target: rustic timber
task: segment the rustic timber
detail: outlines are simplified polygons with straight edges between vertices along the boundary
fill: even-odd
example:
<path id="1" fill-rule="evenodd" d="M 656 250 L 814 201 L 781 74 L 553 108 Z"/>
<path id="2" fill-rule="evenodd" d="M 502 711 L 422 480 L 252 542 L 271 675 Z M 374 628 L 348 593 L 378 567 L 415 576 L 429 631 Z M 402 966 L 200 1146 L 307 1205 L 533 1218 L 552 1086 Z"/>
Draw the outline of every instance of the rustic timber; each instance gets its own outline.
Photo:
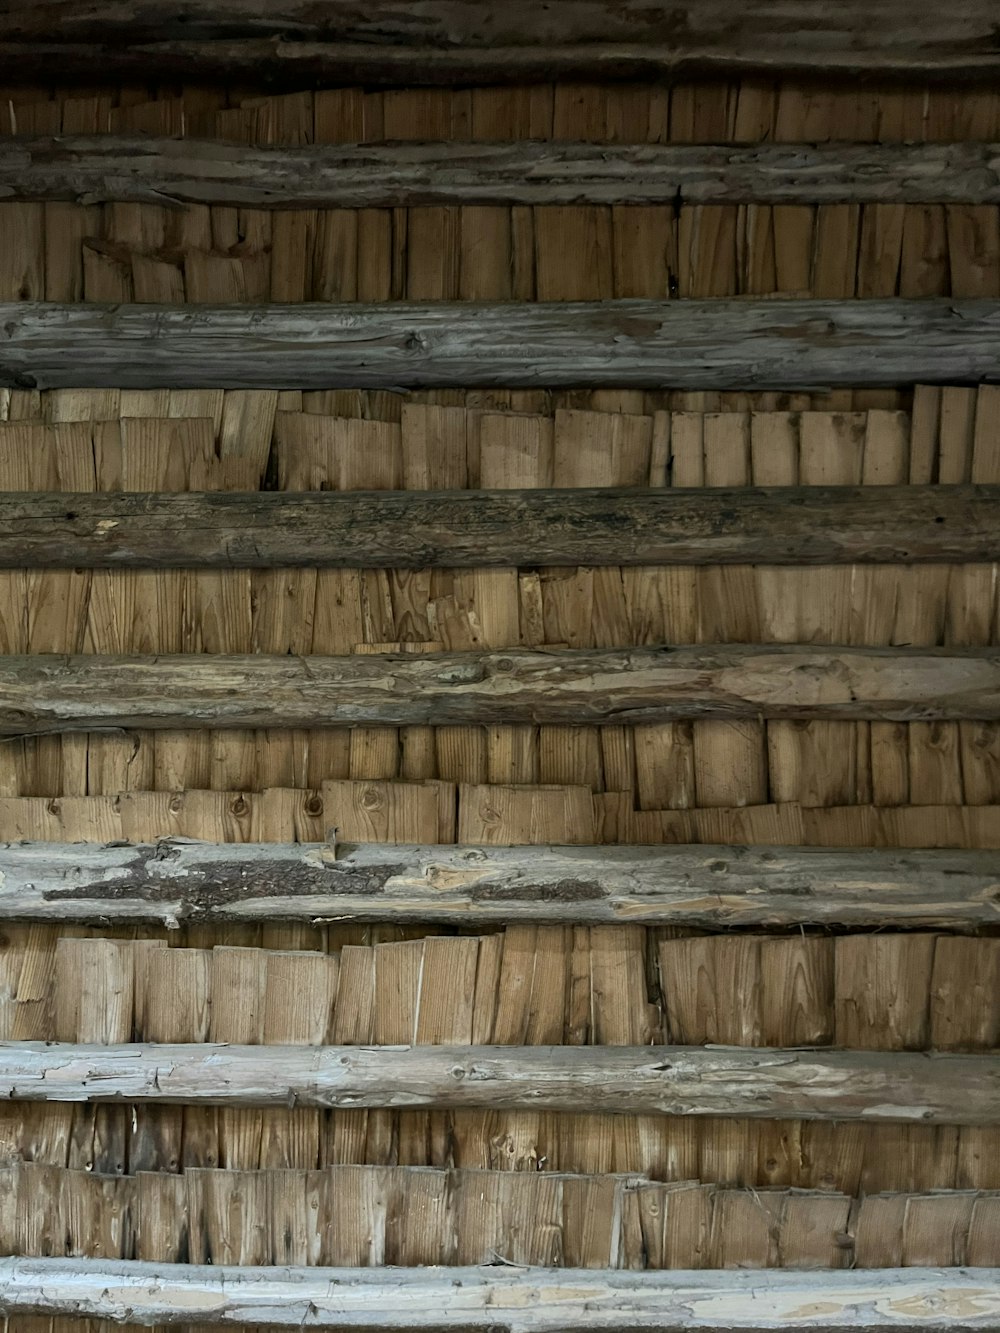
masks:
<path id="1" fill-rule="evenodd" d="M 873 1052 L 819 1048 L 805 1050 L 690 1046 L 299 1046 L 219 1044 L 215 1043 L 98 1045 L 40 1042 L 0 1042 L 0 1098 L 36 1102 L 124 1102 L 266 1107 L 488 1109 L 950 1124 L 1000 1124 L 1000 1056 Z"/>
<path id="2" fill-rule="evenodd" d="M 0 845 L 0 920 L 107 924 L 290 921 L 375 921 L 496 926 L 514 922 L 668 924 L 707 929 L 818 926 L 918 928 L 965 931 L 998 924 L 1000 917 L 1000 852 L 699 846 L 478 847 L 330 844 L 217 844 L 168 838 L 150 845 L 31 843 Z"/>
<path id="3" fill-rule="evenodd" d="M 557 489 L 425 492 L 82 493 L 0 493 L 0 568 L 386 567 L 391 568 L 759 563 L 774 565 L 900 562 L 992 561 L 1000 558 L 1000 486 L 937 486 L 690 489 Z"/>
<path id="4" fill-rule="evenodd" d="M 373 654 L 326 656 L 187 654 L 152 656 L 58 655 L 0 656 L 0 734 L 14 736 L 96 729 L 452 725 L 528 723 L 594 725 L 662 722 L 689 719 L 1000 720 L 1000 648 L 890 648 L 736 644 L 616 649 Z"/>
<path id="5" fill-rule="evenodd" d="M 0 198 L 49 201 L 218 204 L 266 209 L 446 205 L 695 204 L 718 203 L 1000 203 L 1000 145 L 985 143 L 863 144 L 598 144 L 571 142 L 471 142 L 383 143 L 367 145 L 255 146 L 206 140 L 109 135 L 14 138 L 0 143 Z"/>
<path id="6" fill-rule="evenodd" d="M 940 6 L 884 0 L 875 8 L 863 0 L 749 0 L 735 6 L 727 0 L 689 0 L 680 10 L 673 0 L 561 0 L 556 6 L 526 0 L 384 0 L 317 4 L 312 0 L 182 0 L 168 5 L 164 0 L 40 0 L 34 5 L 23 1 L 4 6 L 0 19 L 0 68 L 5 79 L 76 77 L 88 82 L 157 77 L 181 80 L 248 77 L 273 84 L 333 81 L 372 84 L 506 83 L 563 77 L 649 79 L 695 73 L 821 73 L 826 78 L 862 73 L 923 78 L 987 78 L 1000 67 L 995 6 L 988 0 L 959 0 Z"/>
<path id="7" fill-rule="evenodd" d="M 839 385 L 953 384 L 999 378 L 1000 300 L 884 299 L 880 300 L 624 300 L 593 302 L 479 304 L 475 302 L 189 306 L 70 304 L 21 302 L 0 304 L 0 388 L 256 388 L 303 389 L 349 387 L 620 387 L 793 390 Z"/>
<path id="8" fill-rule="evenodd" d="M 900 1268 L 810 1271 L 764 1270 L 629 1271 L 525 1266 L 348 1268 L 161 1264 L 128 1260 L 4 1258 L 0 1260 L 0 1312 L 10 1317 L 33 1315 L 103 1320 L 143 1327 L 178 1324 L 203 1326 L 407 1330 L 474 1330 L 481 1333 L 564 1333 L 567 1329 L 608 1333 L 625 1328 L 655 1333 L 773 1333 L 778 1329 L 810 1328 L 849 1333 L 880 1329 L 996 1332 L 1000 1327 L 1000 1270 L 993 1268 Z"/>

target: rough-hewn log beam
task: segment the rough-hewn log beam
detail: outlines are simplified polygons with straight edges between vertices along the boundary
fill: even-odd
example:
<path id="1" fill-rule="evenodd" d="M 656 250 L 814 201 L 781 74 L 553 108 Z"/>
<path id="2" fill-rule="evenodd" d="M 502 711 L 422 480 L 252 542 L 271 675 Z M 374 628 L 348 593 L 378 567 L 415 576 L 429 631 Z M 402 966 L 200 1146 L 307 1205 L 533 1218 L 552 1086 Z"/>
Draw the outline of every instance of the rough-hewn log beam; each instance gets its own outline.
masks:
<path id="1" fill-rule="evenodd" d="M 0 734 L 19 735 L 109 728 L 386 726 L 508 723 L 623 724 L 706 718 L 799 718 L 861 720 L 1000 720 L 1000 649 L 856 648 L 785 645 L 722 645 L 600 650 L 562 650 L 296 657 L 259 655 L 73 656 L 49 655 L 0 657 Z"/>
<path id="2" fill-rule="evenodd" d="M 1000 145 L 984 143 L 878 144 L 618 145 L 565 142 L 450 142 L 262 147 L 212 141 L 108 135 L 8 139 L 0 144 L 0 197 L 45 201 L 191 203 L 268 208 L 377 207 L 462 204 L 511 205 L 734 203 L 1000 203 Z"/>
<path id="3" fill-rule="evenodd" d="M 106 1320 L 140 1326 L 183 1324 L 395 1330 L 472 1330 L 493 1333 L 606 1333 L 627 1328 L 650 1333 L 760 1333 L 809 1328 L 848 1333 L 880 1329 L 977 1330 L 994 1333 L 1000 1328 L 1000 1269 L 770 1270 L 630 1271 L 514 1266 L 384 1269 L 202 1266 L 107 1260 L 0 1258 L 0 1313 Z"/>
<path id="4" fill-rule="evenodd" d="M 136 493 L 0 493 L 0 568 L 226 567 L 377 567 L 400 568 L 509 566 L 761 563 L 775 565 L 900 562 L 992 561 L 1000 558 L 1000 486 L 872 486 L 753 489 L 543 490 L 478 492 Z"/>
<path id="5" fill-rule="evenodd" d="M 673 924 L 701 928 L 835 926 L 970 930 L 1000 921 L 1000 853 L 980 851 L 901 851 L 711 846 L 625 847 L 481 847 L 350 845 L 224 845 L 169 839 L 158 844 L 133 846 L 38 843 L 0 845 L 0 919 L 119 924 L 295 920 L 380 920 L 494 926 L 514 922 Z"/>
<path id="6" fill-rule="evenodd" d="M 1000 68 L 995 9 L 989 0 L 957 0 L 950 6 L 907 5 L 904 0 L 883 0 L 876 9 L 860 0 L 750 0 L 735 6 L 724 0 L 690 0 L 679 10 L 673 0 L 563 0 L 549 7 L 522 0 L 387 0 L 317 4 L 306 0 L 183 0 L 169 5 L 161 0 L 40 0 L 5 6 L 0 19 L 0 68 L 5 78 L 80 76 L 88 81 L 129 77 L 219 78 L 251 75 L 269 82 L 452 83 L 527 81 L 557 77 L 654 78 L 694 73 L 821 72 L 823 76 L 869 74 L 920 77 L 985 78 Z"/>
<path id="7" fill-rule="evenodd" d="M 1000 1056 L 718 1047 L 511 1046 L 314 1047 L 211 1044 L 103 1046 L 40 1042 L 0 1042 L 0 1097 L 43 1102 L 118 1101 L 267 1107 L 296 1105 L 329 1108 L 450 1108 L 622 1113 L 986 1125 L 1000 1123 Z"/>
<path id="8" fill-rule="evenodd" d="M 174 387 L 271 388 L 545 386 L 674 387 L 684 389 L 805 389 L 820 386 L 974 382 L 999 376 L 1000 300 L 796 301 L 743 299 L 487 305 L 472 302 L 366 305 L 171 306 L 28 303 L 0 304 L 0 386 L 21 388 L 98 387 L 141 388 Z"/>

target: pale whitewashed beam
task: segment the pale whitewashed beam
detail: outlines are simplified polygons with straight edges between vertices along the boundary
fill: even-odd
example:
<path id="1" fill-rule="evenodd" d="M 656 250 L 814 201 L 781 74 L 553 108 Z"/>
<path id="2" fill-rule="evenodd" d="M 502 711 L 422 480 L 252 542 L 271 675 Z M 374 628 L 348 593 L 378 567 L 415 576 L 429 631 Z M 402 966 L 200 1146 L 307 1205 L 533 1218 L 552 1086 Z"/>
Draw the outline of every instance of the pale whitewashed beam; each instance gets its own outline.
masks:
<path id="1" fill-rule="evenodd" d="M 734 644 L 618 649 L 366 654 L 339 657 L 274 655 L 0 656 L 0 735 L 26 735 L 109 728 L 248 728 L 376 725 L 575 724 L 629 724 L 705 718 L 760 718 L 854 720 L 1000 720 L 1000 648 L 885 648 Z"/>
<path id="2" fill-rule="evenodd" d="M 483 1109 L 651 1114 L 965 1125 L 1000 1124 L 1000 1056 L 688 1046 L 501 1046 L 323 1047 L 208 1044 L 138 1044 L 113 1046 L 39 1042 L 0 1042 L 0 1098 L 39 1102 L 128 1102 L 263 1107 Z"/>
<path id="3" fill-rule="evenodd" d="M 96 0 L 83 4 L 57 0 L 11 0 L 0 15 L 0 69 L 6 79 L 81 77 L 88 81 L 159 78 L 237 80 L 305 86 L 314 82 L 381 84 L 508 83 L 565 77 L 649 79 L 687 74 L 808 73 L 829 77 L 860 74 L 959 79 L 986 78 L 1000 67 L 995 6 L 988 0 L 955 0 L 946 6 L 882 0 L 876 6 L 861 0 L 688 0 L 679 10 L 675 0 L 559 0 L 558 5 L 516 0 L 368 0 L 367 4 L 282 0 Z"/>
<path id="4" fill-rule="evenodd" d="M 449 846 L 224 844 L 169 839 L 153 845 L 30 843 L 0 845 L 0 920 L 123 924 L 153 921 L 167 926 L 203 922 L 377 920 L 494 926 L 515 922 L 673 924 L 699 928 L 833 926 L 968 930 L 997 924 L 1000 913 L 1000 852 L 700 846 L 456 847 Z"/>
<path id="5" fill-rule="evenodd" d="M 623 300 L 592 302 L 483 304 L 474 302 L 188 306 L 116 305 L 19 302 L 0 304 L 0 387 L 51 389 L 60 387 L 125 388 L 187 387 L 312 389 L 344 387 L 670 387 L 680 389 L 805 389 L 835 385 L 951 384 L 1000 378 L 1000 301 L 934 299 L 875 300 Z"/>
<path id="6" fill-rule="evenodd" d="M 397 1330 L 474 1330 L 478 1333 L 592 1333 L 632 1329 L 653 1333 L 772 1333 L 776 1330 L 819 1329 L 833 1333 L 865 1333 L 869 1330 L 995 1332 L 1000 1328 L 1000 1269 L 769 1270 L 718 1270 L 645 1272 L 516 1266 L 393 1268 L 233 1267 L 104 1260 L 0 1258 L 0 1312 L 10 1317 L 33 1315 L 86 1318 L 143 1326 L 182 1324 Z"/>
<path id="7" fill-rule="evenodd" d="M 423 492 L 83 493 L 0 492 L 0 568 L 312 567 L 411 568 L 511 565 L 794 564 L 989 561 L 1000 558 L 1000 486 L 925 486 L 883 487 L 564 489 Z"/>
<path id="8" fill-rule="evenodd" d="M 13 138 L 0 143 L 0 199 L 211 204 L 263 208 L 381 207 L 435 205 L 705 204 L 710 203 L 1000 203 L 1000 145 L 988 143 L 863 144 L 842 142 L 679 145 L 554 142 L 411 142 L 362 145 L 256 146 L 205 140 L 103 134 Z"/>

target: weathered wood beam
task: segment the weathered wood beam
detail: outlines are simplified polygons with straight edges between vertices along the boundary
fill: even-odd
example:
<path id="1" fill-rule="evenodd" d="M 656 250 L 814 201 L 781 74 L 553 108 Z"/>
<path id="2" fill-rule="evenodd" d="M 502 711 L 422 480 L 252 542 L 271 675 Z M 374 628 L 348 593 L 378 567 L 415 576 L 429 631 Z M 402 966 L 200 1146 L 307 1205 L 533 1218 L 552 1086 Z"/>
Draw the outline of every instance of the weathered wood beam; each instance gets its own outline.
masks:
<path id="1" fill-rule="evenodd" d="M 779 203 L 1000 203 L 1000 145 L 985 143 L 864 144 L 840 142 L 825 144 L 616 145 L 569 142 L 447 142 L 265 147 L 203 140 L 110 135 L 16 138 L 0 142 L 0 197 L 42 201 L 190 203 L 269 208 L 378 207 L 463 204 L 496 205 Z"/>
<path id="2" fill-rule="evenodd" d="M 178 1324 L 396 1330 L 473 1330 L 492 1333 L 610 1333 L 627 1328 L 652 1333 L 774 1333 L 778 1330 L 819 1329 L 845 1333 L 891 1329 L 996 1333 L 1000 1326 L 1000 1268 L 836 1270 L 759 1270 L 633 1271 L 516 1266 L 384 1268 L 202 1266 L 99 1259 L 5 1258 L 0 1259 L 0 1312 L 10 1317 L 34 1315 L 103 1320 L 143 1327 Z"/>
<path id="3" fill-rule="evenodd" d="M 0 656 L 0 734 L 25 735 L 112 728 L 249 728 L 377 725 L 574 724 L 623 724 L 711 718 L 886 720 L 1000 720 L 1000 648 L 832 648 L 812 645 L 717 645 L 619 649 L 468 652 L 295 657 L 288 655 Z"/>
<path id="4" fill-rule="evenodd" d="M 673 0 L 560 0 L 558 5 L 538 5 L 529 0 L 391 0 L 318 4 L 305 0 L 183 0 L 169 5 L 162 0 L 40 0 L 5 5 L 0 16 L 0 69 L 5 79 L 80 77 L 88 82 L 155 77 L 183 80 L 252 77 L 273 84 L 356 81 L 363 84 L 514 82 L 564 77 L 648 79 L 702 73 L 819 73 L 824 77 L 870 74 L 912 77 L 987 78 L 1000 67 L 995 8 L 990 0 L 961 0 L 939 7 L 884 0 L 875 8 L 859 0 L 748 0 L 735 6 L 726 0 L 689 0 L 679 12 Z"/>
<path id="5" fill-rule="evenodd" d="M 36 1102 L 124 1102 L 266 1107 L 484 1109 L 747 1117 L 754 1118 L 1000 1125 L 1000 1056 L 688 1046 L 427 1046 L 323 1047 L 214 1044 L 166 1044 L 96 1045 L 41 1042 L 0 1042 L 0 1098 Z"/>
<path id="6" fill-rule="evenodd" d="M 760 563 L 775 565 L 906 562 L 991 561 L 1000 558 L 1000 486 L 936 486 L 593 490 L 575 489 L 447 492 L 61 493 L 0 492 L 0 568 L 388 567 L 399 568 L 559 565 L 626 565 Z"/>
<path id="7" fill-rule="evenodd" d="M 186 306 L 0 303 L 0 387 L 247 388 L 604 386 L 694 389 L 807 389 L 833 385 L 862 386 L 972 382 L 999 377 L 1000 300 L 817 300 L 627 300 L 585 303 L 414 303 Z"/>
<path id="8" fill-rule="evenodd" d="M 916 928 L 967 931 L 1000 922 L 1000 852 L 712 846 L 481 847 L 302 844 L 221 844 L 168 839 L 148 845 L 38 843 L 0 844 L 0 920 L 117 924 L 154 922 L 172 927 L 187 923 L 286 920 L 429 922 L 445 925 L 497 926 L 512 922 L 671 924 L 707 929 L 825 926 Z"/>

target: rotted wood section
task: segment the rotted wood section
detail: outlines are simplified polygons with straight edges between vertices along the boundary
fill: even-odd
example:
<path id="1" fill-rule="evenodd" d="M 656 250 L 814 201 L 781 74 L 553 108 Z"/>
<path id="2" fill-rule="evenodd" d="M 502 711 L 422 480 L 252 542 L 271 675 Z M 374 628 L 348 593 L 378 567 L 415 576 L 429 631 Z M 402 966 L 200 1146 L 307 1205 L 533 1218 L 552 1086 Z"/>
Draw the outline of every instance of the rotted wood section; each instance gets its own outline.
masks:
<path id="1" fill-rule="evenodd" d="M 474 302 L 193 306 L 23 302 L 0 304 L 0 387 L 28 389 L 77 388 L 268 388 L 272 389 L 546 387 L 798 390 L 823 388 L 976 383 L 998 377 L 996 352 L 1000 337 L 1000 300 L 893 299 L 889 300 L 623 300 L 589 302 L 487 304 Z"/>
<path id="2" fill-rule="evenodd" d="M 270 1046 L 209 1043 L 97 1045 L 23 1041 L 0 1044 L 0 1097 L 33 1102 L 114 1102 L 263 1107 L 481 1109 L 585 1112 L 965 1125 L 1000 1124 L 1000 1056 L 688 1046 Z"/>
<path id="3" fill-rule="evenodd" d="M 895 1269 L 814 1271 L 726 1271 L 620 1272 L 611 1270 L 489 1265 L 483 1267 L 370 1269 L 167 1265 L 136 1261 L 7 1258 L 0 1260 L 0 1311 L 9 1314 L 89 1317 L 142 1326 L 198 1321 L 198 1325 L 267 1325 L 286 1328 L 504 1330 L 508 1333 L 564 1333 L 565 1329 L 677 1331 L 764 1333 L 800 1325 L 804 1309 L 811 1327 L 821 1311 L 822 1329 L 849 1332 L 872 1329 L 1000 1329 L 1000 1271 L 993 1269 Z"/>
<path id="4" fill-rule="evenodd" d="M 566 142 L 433 142 L 271 148 L 202 140 L 110 135 L 66 135 L 57 137 L 21 138 L 0 142 L 0 198 L 47 201 L 163 203 L 167 201 L 259 208 L 357 208 L 443 205 L 703 204 L 710 203 L 1000 203 L 1000 145 L 985 143 L 876 144 L 619 145 Z"/>
<path id="5" fill-rule="evenodd" d="M 607 725 L 712 718 L 887 720 L 995 720 L 1000 718 L 1000 651 L 996 649 L 815 647 L 807 645 L 721 645 L 615 649 L 360 655 L 338 657 L 258 655 L 73 656 L 49 655 L 0 657 L 0 735 L 29 735 L 108 728 L 252 728 L 381 725 L 385 726 L 528 723 Z"/>
<path id="6" fill-rule="evenodd" d="M 988 561 L 1000 558 L 1000 486 L 934 486 L 610 490 L 598 489 L 420 492 L 112 493 L 108 494 L 0 493 L 0 568 L 89 568 L 446 567 L 764 563 L 774 565 L 860 563 Z"/>
<path id="7" fill-rule="evenodd" d="M 1000 854 L 993 852 L 704 846 L 626 847 L 499 847 L 297 844 L 230 845 L 170 840 L 139 846 L 33 843 L 0 846 L 0 919 L 58 922 L 157 923 L 375 920 L 500 926 L 514 922 L 676 924 L 706 929 L 811 925 L 969 930 L 995 924 L 1000 906 Z"/>

